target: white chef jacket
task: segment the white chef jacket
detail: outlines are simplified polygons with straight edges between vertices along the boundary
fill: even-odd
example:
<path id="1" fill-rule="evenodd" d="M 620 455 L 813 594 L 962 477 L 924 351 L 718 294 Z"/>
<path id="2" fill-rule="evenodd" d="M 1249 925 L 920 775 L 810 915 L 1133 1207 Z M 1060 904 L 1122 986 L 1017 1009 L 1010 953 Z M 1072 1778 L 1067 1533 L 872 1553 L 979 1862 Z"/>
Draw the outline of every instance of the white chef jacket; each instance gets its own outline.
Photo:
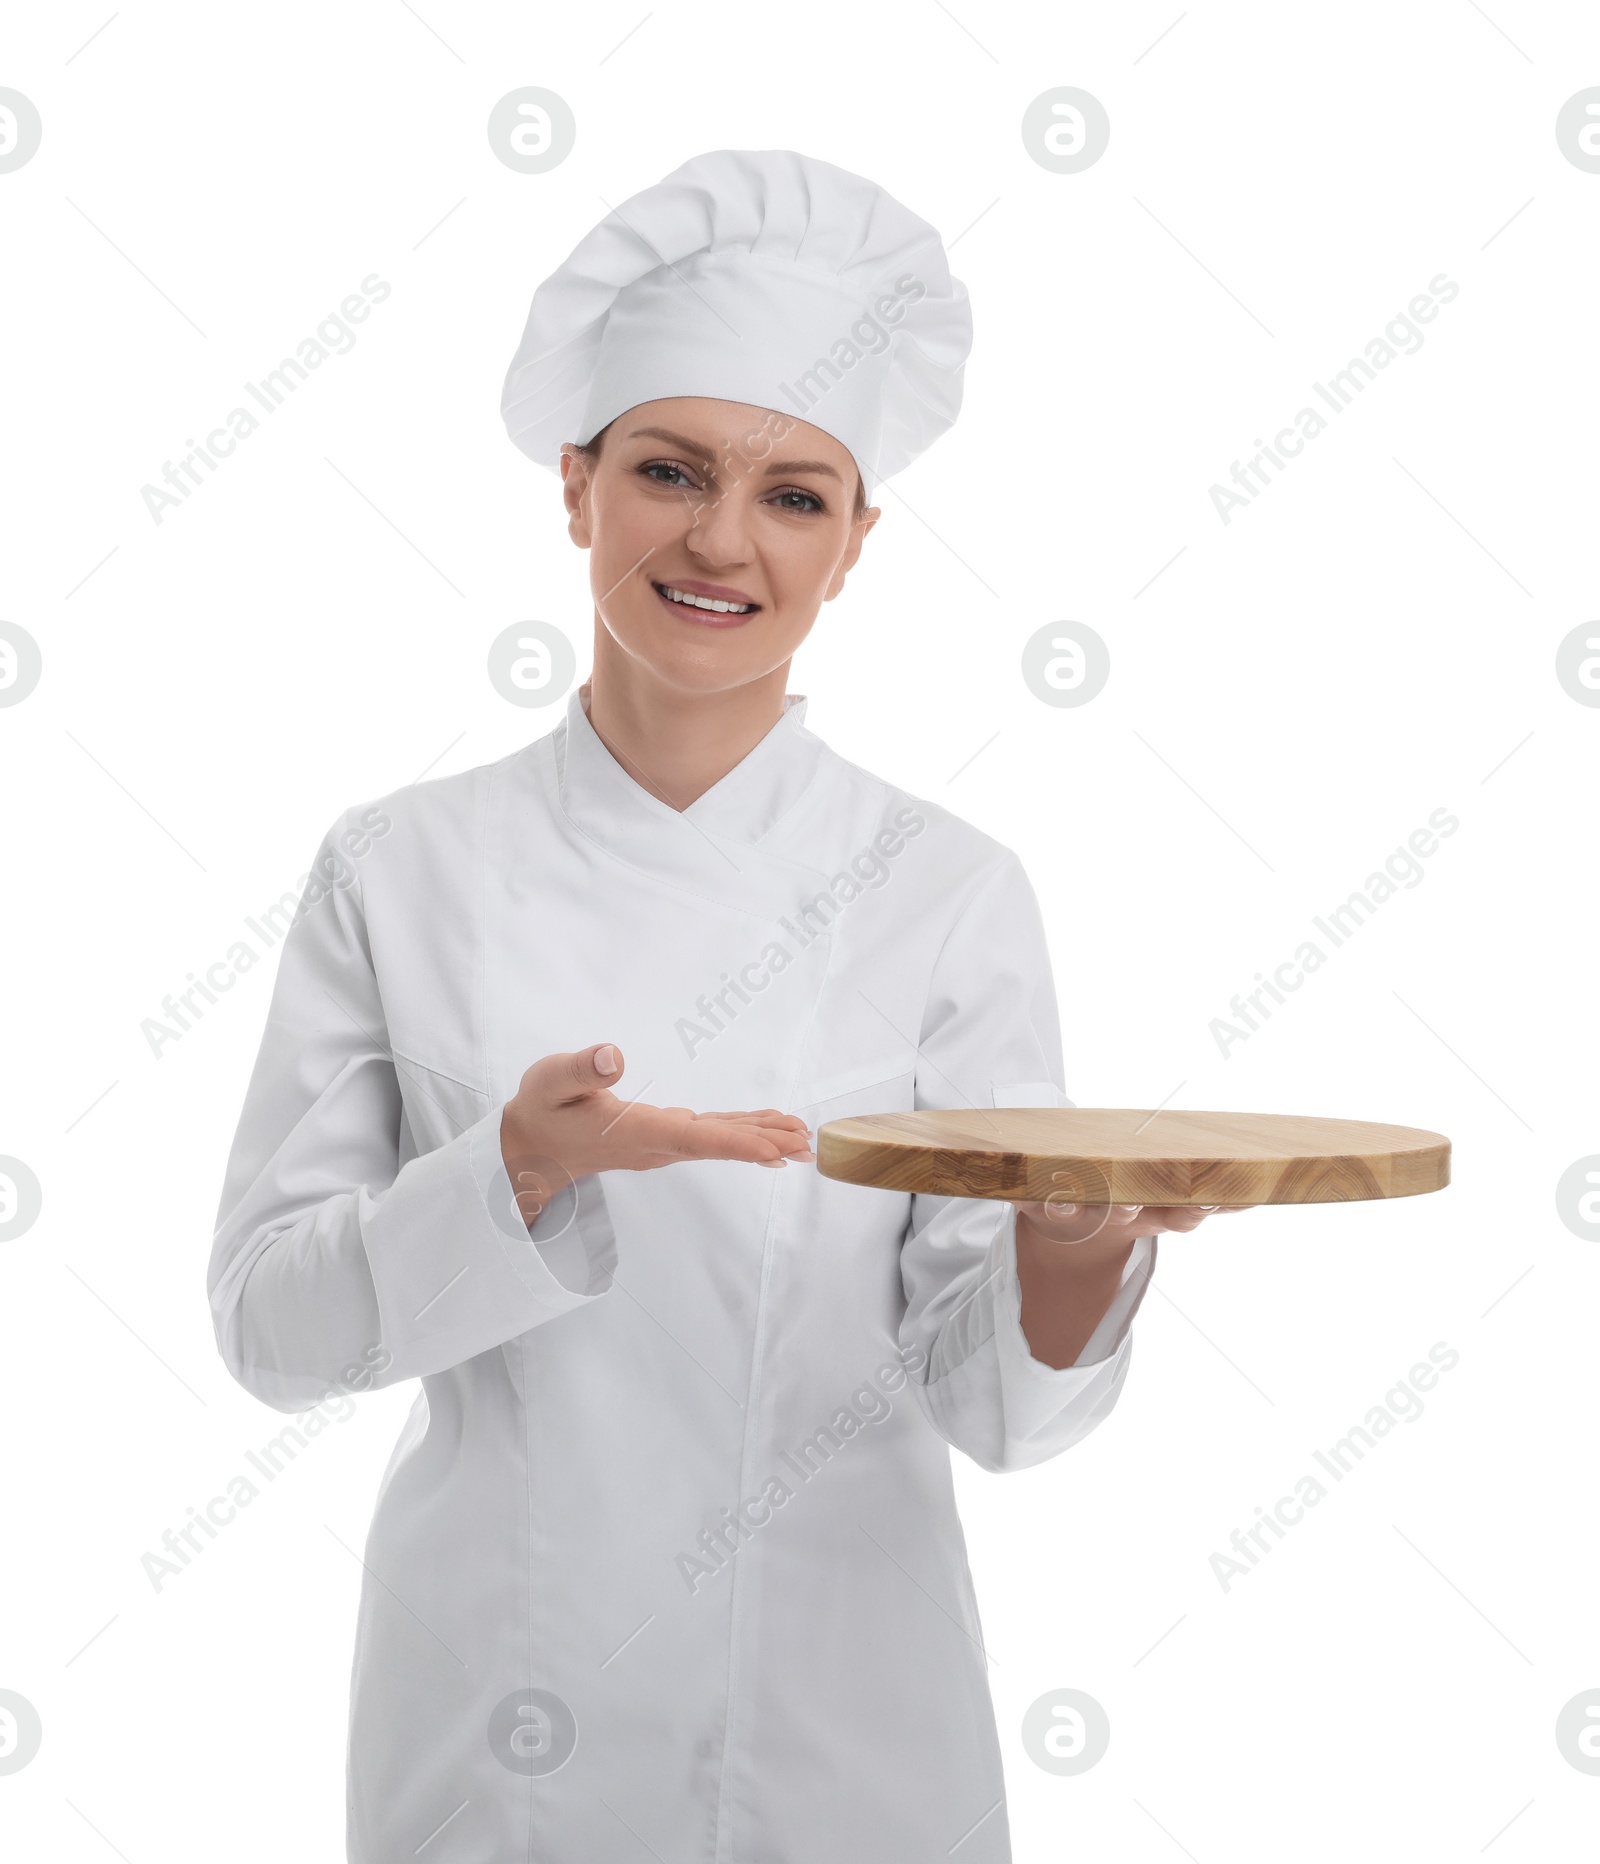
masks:
<path id="1" fill-rule="evenodd" d="M 802 698 L 740 764 L 682 813 L 644 791 L 607 752 L 575 692 L 560 727 L 504 760 L 355 806 L 331 828 L 282 953 L 267 1027 L 230 1158 L 208 1283 L 220 1351 L 237 1380 L 272 1407 L 294 1413 L 342 1390 L 420 1379 L 420 1391 L 384 1478 L 368 1543 L 352 1679 L 347 1836 L 352 1864 L 637 1864 L 652 1851 L 670 1864 L 930 1864 L 960 1842 L 960 1864 L 1009 1859 L 1001 1762 L 947 1444 L 996 1472 L 1038 1464 L 1083 1438 L 1112 1408 L 1129 1367 L 1130 1325 L 1155 1265 L 1155 1238 L 1140 1239 L 1111 1309 L 1071 1368 L 1036 1361 L 1020 1327 L 1012 1205 L 849 1187 L 802 1165 L 695 1162 L 568 1182 L 528 1231 L 499 1154 L 500 1111 L 537 1058 L 613 1040 L 627 1059 L 622 1096 L 702 1109 L 778 1107 L 808 1120 L 929 1107 L 1065 1104 L 1056 1007 L 1038 906 L 1016 856 L 984 834 L 846 762 L 805 728 Z"/>

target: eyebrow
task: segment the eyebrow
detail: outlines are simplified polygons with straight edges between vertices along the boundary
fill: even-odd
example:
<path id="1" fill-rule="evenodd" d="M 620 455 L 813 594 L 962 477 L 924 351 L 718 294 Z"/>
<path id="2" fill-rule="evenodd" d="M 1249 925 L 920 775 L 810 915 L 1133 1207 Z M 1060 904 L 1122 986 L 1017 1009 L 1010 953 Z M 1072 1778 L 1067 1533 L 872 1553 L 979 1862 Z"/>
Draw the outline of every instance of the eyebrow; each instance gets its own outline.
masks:
<path id="1" fill-rule="evenodd" d="M 663 428 L 645 427 L 631 431 L 627 438 L 649 437 L 665 441 L 682 449 L 709 465 L 717 464 L 716 455 L 688 437 Z M 841 474 L 832 465 L 822 461 L 797 459 L 768 463 L 764 476 L 769 476 L 809 472 L 822 474 L 842 482 Z"/>
<path id="2" fill-rule="evenodd" d="M 770 463 L 766 469 L 768 476 L 806 472 L 819 473 L 840 480 L 841 476 L 833 466 L 825 462 L 802 460 L 792 460 Z"/>

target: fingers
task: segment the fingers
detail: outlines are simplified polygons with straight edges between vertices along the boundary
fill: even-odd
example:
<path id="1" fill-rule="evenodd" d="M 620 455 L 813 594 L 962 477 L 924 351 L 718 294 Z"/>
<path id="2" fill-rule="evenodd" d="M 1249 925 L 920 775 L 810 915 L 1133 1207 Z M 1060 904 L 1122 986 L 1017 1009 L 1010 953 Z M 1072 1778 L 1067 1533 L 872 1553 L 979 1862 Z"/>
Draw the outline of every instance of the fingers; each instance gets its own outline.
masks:
<path id="1" fill-rule="evenodd" d="M 1199 1227 L 1205 1220 L 1207 1212 L 1199 1207 L 1175 1207 L 1146 1212 L 1146 1217 L 1154 1219 L 1159 1231 L 1187 1233 Z"/>
<path id="2" fill-rule="evenodd" d="M 677 1149 L 684 1159 L 730 1159 L 759 1164 L 782 1165 L 791 1158 L 808 1160 L 813 1157 L 807 1131 L 801 1126 L 763 1126 L 726 1116 L 715 1118 L 688 1116 L 678 1134 Z"/>
<path id="3" fill-rule="evenodd" d="M 732 1111 L 709 1111 L 691 1115 L 693 1122 L 714 1123 L 720 1132 L 735 1127 L 746 1133 L 755 1132 L 768 1136 L 789 1157 L 812 1159 L 810 1128 L 797 1116 L 784 1114 L 775 1109 L 768 1108 L 750 1112 Z M 776 1167 L 784 1163 L 785 1158 L 766 1157 L 752 1161 Z M 719 1152 L 697 1154 L 694 1156 L 726 1156 Z M 793 1142 L 800 1142 L 798 1151 Z"/>
<path id="4" fill-rule="evenodd" d="M 1201 1207 L 1156 1207 L 1122 1203 L 1102 1206 L 1085 1206 L 1048 1200 L 1043 1205 L 1026 1207 L 1030 1214 L 1038 1210 L 1046 1225 L 1067 1223 L 1079 1228 L 1090 1212 L 1098 1221 L 1097 1234 L 1103 1236 L 1121 1234 L 1130 1238 L 1167 1232 L 1185 1233 L 1199 1226 L 1206 1213 Z"/>
<path id="5" fill-rule="evenodd" d="M 1252 1206 L 1192 1206 L 1158 1207 L 1127 1204 L 1084 1206 L 1062 1200 L 1051 1199 L 1041 1202 L 1018 1204 L 1020 1212 L 1042 1227 L 1062 1233 L 1083 1228 L 1090 1212 L 1099 1220 L 1095 1233 L 1102 1236 L 1119 1232 L 1131 1237 L 1165 1233 L 1186 1234 L 1198 1228 L 1208 1215 L 1241 1210 Z"/>
<path id="6" fill-rule="evenodd" d="M 558 1100 L 571 1100 L 612 1086 L 620 1079 L 623 1069 L 623 1059 L 615 1044 L 602 1043 L 568 1055 L 550 1057 L 553 1097 Z"/>
<path id="7" fill-rule="evenodd" d="M 1156 1220 L 1160 1229 L 1180 1233 L 1187 1233 L 1197 1228 L 1209 1215 L 1233 1212 L 1249 1208 L 1251 1206 L 1184 1206 L 1152 1210 L 1147 1208 L 1145 1216 Z"/>
<path id="8" fill-rule="evenodd" d="M 683 1153 L 685 1158 L 736 1160 L 765 1165 L 782 1166 L 791 1158 L 808 1162 L 814 1155 L 805 1141 L 797 1137 L 787 1144 L 753 1128 L 741 1128 L 728 1123 L 717 1123 L 714 1129 L 705 1129 L 685 1139 Z"/>
<path id="9" fill-rule="evenodd" d="M 775 1109 L 768 1108 L 749 1111 L 710 1111 L 697 1113 L 694 1117 L 703 1120 L 731 1121 L 766 1126 L 783 1127 L 802 1132 L 810 1130 L 800 1116 L 785 1114 Z"/>

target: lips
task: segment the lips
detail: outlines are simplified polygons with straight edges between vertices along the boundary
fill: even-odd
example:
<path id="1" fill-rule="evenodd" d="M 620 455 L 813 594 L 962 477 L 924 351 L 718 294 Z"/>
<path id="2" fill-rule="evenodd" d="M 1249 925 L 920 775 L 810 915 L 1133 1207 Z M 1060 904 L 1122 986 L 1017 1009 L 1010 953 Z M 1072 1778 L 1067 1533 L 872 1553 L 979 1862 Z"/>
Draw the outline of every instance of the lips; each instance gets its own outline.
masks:
<path id="1" fill-rule="evenodd" d="M 718 626 L 734 626 L 749 620 L 761 607 L 743 592 L 730 587 L 693 581 L 653 582 L 652 586 L 661 602 L 683 619 L 703 625 Z"/>

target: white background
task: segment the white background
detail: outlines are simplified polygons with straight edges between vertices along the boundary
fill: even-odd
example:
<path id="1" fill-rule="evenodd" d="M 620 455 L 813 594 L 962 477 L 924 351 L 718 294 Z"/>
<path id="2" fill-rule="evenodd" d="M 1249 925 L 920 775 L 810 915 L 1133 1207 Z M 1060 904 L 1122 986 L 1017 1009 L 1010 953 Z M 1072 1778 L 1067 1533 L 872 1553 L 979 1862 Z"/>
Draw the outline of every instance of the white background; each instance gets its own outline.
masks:
<path id="1" fill-rule="evenodd" d="M 40 153 L 0 182 L 5 373 L 0 611 L 41 643 L 44 679 L 0 720 L 5 892 L 0 1148 L 38 1173 L 44 1214 L 0 1251 L 0 1390 L 4 1404 L 1 1681 L 40 1709 L 44 1748 L 0 1786 L 0 1846 L 18 1860 L 329 1859 L 342 1855 L 344 1715 L 361 1542 L 409 1388 L 367 1398 L 157 1593 L 140 1562 L 283 1426 L 229 1381 L 214 1351 L 202 1282 L 222 1168 L 268 1001 L 262 965 L 156 1060 L 140 1027 L 303 873 L 323 829 L 346 803 L 501 756 L 558 720 L 502 701 L 484 671 L 488 642 L 521 618 L 557 623 L 589 664 L 585 558 L 566 539 L 555 482 L 506 442 L 498 394 L 534 286 L 611 205 L 706 147 L 793 147 L 873 177 L 942 228 L 977 331 L 961 422 L 882 494 L 885 518 L 795 666 L 813 726 L 841 752 L 976 821 L 1025 857 L 1050 926 L 1075 1101 L 1289 1111 L 1409 1122 L 1453 1137 L 1456 1181 L 1442 1196 L 1227 1216 L 1163 1245 L 1120 1407 L 1078 1450 L 1025 1475 L 957 1474 L 989 1646 L 1018 1859 L 1576 1858 L 1593 1845 L 1600 1784 L 1557 1751 L 1557 1711 L 1600 1681 L 1594 1598 L 1593 1341 L 1600 1254 L 1557 1216 L 1557 1178 L 1600 1146 L 1594 1089 L 1594 785 L 1600 716 L 1557 683 L 1557 645 L 1593 615 L 1599 179 L 1562 157 L 1555 112 L 1600 77 L 1600 15 L 1534 0 L 1088 6 L 524 7 L 124 5 L 100 4 L 14 13 L 0 75 L 42 113 Z M 393 295 L 210 480 L 156 525 L 140 493 L 373 271 Z M 1225 525 L 1208 494 L 1441 272 L 1460 294 L 1290 468 Z M 1222 1055 L 1209 1026 L 1441 807 L 1461 826 L 1271 1020 Z M 1442 1340 L 1460 1355 L 1425 1402 L 1226 1592 L 1210 1563 Z M 515 174 L 488 147 L 489 108 L 527 83 L 558 91 L 578 117 L 576 150 L 547 175 Z M 1027 1705 L 1059 1686 L 1089 1691 L 1111 1716 L 1107 1757 L 1072 1779 L 1035 1767 L 1018 1732 Z M 1066 618 L 1104 637 L 1112 678 L 1089 705 L 1047 707 L 1021 681 L 1022 644 Z M 1082 174 L 1049 173 L 1022 145 L 1024 107 L 1064 83 L 1105 103 L 1110 149 Z"/>

